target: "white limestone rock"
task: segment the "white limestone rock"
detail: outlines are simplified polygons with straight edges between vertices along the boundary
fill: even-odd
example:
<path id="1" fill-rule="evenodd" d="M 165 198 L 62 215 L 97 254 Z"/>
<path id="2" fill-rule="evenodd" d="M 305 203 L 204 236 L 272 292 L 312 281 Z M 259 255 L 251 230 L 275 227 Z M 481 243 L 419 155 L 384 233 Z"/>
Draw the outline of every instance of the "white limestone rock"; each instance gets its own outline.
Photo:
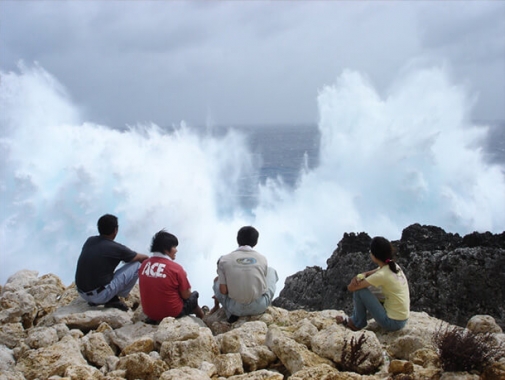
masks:
<path id="1" fill-rule="evenodd" d="M 390 332 L 386 331 L 375 324 L 369 324 L 368 330 L 373 331 L 381 343 L 387 347 L 388 354 L 395 359 L 409 360 L 411 354 L 420 349 L 427 347 L 433 347 L 432 342 L 433 334 L 442 326 L 447 326 L 448 324 L 430 316 L 423 312 L 411 312 L 409 320 L 406 327 L 398 331 Z"/>
<path id="2" fill-rule="evenodd" d="M 185 367 L 171 369 L 164 372 L 158 380 L 211 380 L 211 378 L 203 371 L 195 368 Z"/>
<path id="3" fill-rule="evenodd" d="M 76 288 L 74 284 L 72 284 L 65 289 L 58 300 L 58 304 L 57 305 L 58 307 L 62 307 L 68 305 L 77 299 L 82 300 L 82 299 L 78 293 Z"/>
<path id="4" fill-rule="evenodd" d="M 64 374 L 64 378 L 72 380 L 80 380 L 84 379 L 91 380 L 103 380 L 104 376 L 98 369 L 92 366 L 88 365 L 71 365 L 66 368 Z"/>
<path id="5" fill-rule="evenodd" d="M 423 347 L 409 355 L 409 360 L 415 364 L 427 368 L 440 368 L 440 360 L 438 355 L 434 347 Z"/>
<path id="6" fill-rule="evenodd" d="M 34 349 L 45 347 L 49 346 L 55 343 L 59 340 L 58 334 L 55 328 L 51 327 L 34 327 L 28 331 L 28 335 L 25 340 L 25 343 L 30 347 Z"/>
<path id="7" fill-rule="evenodd" d="M 134 353 L 141 352 L 149 354 L 155 349 L 155 344 L 154 339 L 150 337 L 145 336 L 137 339 L 127 346 L 122 350 L 120 356 L 125 356 Z"/>
<path id="8" fill-rule="evenodd" d="M 69 336 L 65 336 L 62 340 L 50 346 L 34 350 L 26 351 L 18 360 L 16 366 L 16 370 L 21 371 L 28 380 L 32 380 L 42 378 L 47 378 L 54 375 L 63 376 L 67 367 L 74 365 L 87 365 L 86 361 L 83 357 L 80 350 L 80 345 L 76 340 Z"/>
<path id="9" fill-rule="evenodd" d="M 225 354 L 217 355 L 214 360 L 214 363 L 216 367 L 217 373 L 219 376 L 228 377 L 235 375 L 244 373 L 243 365 L 241 355 L 238 353 L 229 353 Z"/>
<path id="10" fill-rule="evenodd" d="M 392 360 L 389 365 L 388 372 L 394 375 L 403 374 L 412 374 L 414 371 L 414 365 L 412 362 L 404 360 Z"/>
<path id="11" fill-rule="evenodd" d="M 247 372 L 256 371 L 254 370 L 266 368 L 277 359 L 276 355 L 265 345 L 265 341 L 268 328 L 266 324 L 262 321 L 252 321 L 243 323 L 238 327 L 225 333 L 218 335 L 216 339 L 222 353 L 240 353 L 244 366 Z"/>
<path id="12" fill-rule="evenodd" d="M 126 379 L 134 379 L 155 380 L 159 379 L 163 372 L 167 371 L 169 368 L 166 363 L 161 360 L 157 360 L 144 353 L 134 353 L 120 358 L 116 365 L 116 370 L 124 370 L 126 374 Z"/>
<path id="13" fill-rule="evenodd" d="M 26 331 L 24 330 L 23 325 L 19 322 L 14 323 L 5 323 L 0 325 L 0 345 L 4 345 L 11 349 L 17 346 L 20 342 L 24 341 L 27 335 Z"/>
<path id="14" fill-rule="evenodd" d="M 119 328 L 105 332 L 104 331 L 104 335 L 118 347 L 121 351 L 134 342 L 139 339 L 146 338 L 152 338 L 154 341 L 154 335 L 158 330 L 158 326 L 149 325 L 142 322 L 136 322 L 138 323 L 123 326 Z"/>
<path id="15" fill-rule="evenodd" d="M 7 323 L 21 323 L 25 329 L 33 326 L 33 322 L 37 314 L 38 310 L 34 297 L 24 289 L 12 291 L 4 291 L 0 297 L 0 323 L 4 324 Z"/>
<path id="16" fill-rule="evenodd" d="M 119 361 L 119 358 L 116 356 L 110 356 L 106 358 L 105 359 L 105 363 L 100 369 L 102 373 L 107 374 L 112 372 L 116 370 L 116 367 Z"/>
<path id="17" fill-rule="evenodd" d="M 475 333 L 501 333 L 503 332 L 500 326 L 498 325 L 493 317 L 488 315 L 475 315 L 468 321 L 467 325 L 467 329 Z"/>
<path id="18" fill-rule="evenodd" d="M 12 350 L 7 347 L 4 345 L 0 345 L 0 373 L 13 370 L 14 368 L 15 363 L 15 359 Z"/>
<path id="19" fill-rule="evenodd" d="M 184 341 L 198 338 L 202 329 L 207 329 L 202 327 L 189 317 L 177 318 L 167 317 L 161 321 L 154 335 L 154 340 L 160 345 L 166 341 Z"/>
<path id="20" fill-rule="evenodd" d="M 35 301 L 38 311 L 37 316 L 37 320 L 48 314 L 54 311 L 57 307 L 58 301 L 66 288 L 53 284 L 39 284 L 41 285 L 36 285 L 28 290 L 28 293 L 34 297 Z"/>
<path id="21" fill-rule="evenodd" d="M 212 378 L 213 376 L 217 374 L 217 369 L 215 364 L 209 362 L 203 361 L 199 368 L 198 369 L 206 373 L 207 375 L 208 376 Z"/>
<path id="22" fill-rule="evenodd" d="M 339 372 L 337 369 L 326 364 L 321 364 L 321 365 L 313 367 L 303 369 L 290 376 L 288 380 L 320 380 L 325 379 L 330 380 L 361 380 L 364 378 L 362 376 L 355 373 L 349 372 Z"/>
<path id="23" fill-rule="evenodd" d="M 235 375 L 227 378 L 227 380 L 283 380 L 284 376 L 280 373 L 270 370 L 262 369 L 260 370 L 240 375 Z"/>
<path id="24" fill-rule="evenodd" d="M 51 275 L 38 276 L 37 272 L 22 271 L 11 277 L 9 284 L 0 289 L 0 380 L 63 379 L 67 380 L 94 379 L 106 380 L 127 379 L 283 380 L 285 375 L 294 380 L 358 380 L 380 380 L 390 377 L 409 376 L 415 379 L 477 379 L 493 380 L 505 378 L 505 358 L 496 360 L 482 373 L 444 373 L 431 339 L 435 332 L 450 325 L 425 313 L 413 312 L 405 329 L 394 332 L 386 332 L 372 319 L 363 331 L 353 332 L 336 323 L 335 316 L 343 312 L 338 310 L 311 312 L 304 310 L 289 311 L 272 306 L 262 315 L 239 318 L 237 322 L 230 324 L 223 320 L 222 309 L 215 313 L 211 328 L 198 319 L 191 316 L 178 319 L 166 318 L 157 326 L 143 323 L 141 308 L 127 312 L 99 307 L 90 307 L 77 293 L 73 284 L 65 289 L 58 277 Z M 388 365 L 370 375 L 337 371 L 345 340 L 348 351 L 351 338 L 357 339 L 362 335 L 367 338 L 363 346 L 371 361 L 380 361 L 385 351 L 392 360 Z M 505 336 L 491 317 L 478 315 L 469 320 L 467 329 L 479 333 L 491 333 L 497 344 L 505 344 Z M 129 301 L 134 309 L 138 302 L 138 294 L 134 294 Z"/>
<path id="25" fill-rule="evenodd" d="M 126 325 L 132 325 L 131 315 L 132 311 L 126 312 L 114 308 L 90 307 L 87 302 L 80 298 L 76 298 L 69 304 L 59 308 L 54 312 L 48 315 L 41 320 L 39 325 L 46 326 L 50 326 L 59 323 L 64 323 L 70 328 L 77 328 L 83 331 L 96 330 L 101 323 L 105 322 L 113 328 L 116 329 Z"/>
<path id="26" fill-rule="evenodd" d="M 170 368 L 177 368 L 184 367 L 199 368 L 203 361 L 214 362 L 215 357 L 219 354 L 219 348 L 210 330 L 205 328 L 200 328 L 200 334 L 194 338 L 190 338 L 189 336 L 184 336 L 185 340 L 168 340 L 163 342 L 160 349 L 161 358 L 166 361 Z"/>
<path id="27" fill-rule="evenodd" d="M 60 323 L 55 325 L 51 327 L 54 328 L 57 334 L 58 338 L 59 339 L 63 338 L 63 336 L 67 335 L 70 333 L 70 329 L 64 324 Z"/>
<path id="28" fill-rule="evenodd" d="M 21 372 L 13 371 L 7 371 L 5 372 L 0 372 L 0 380 L 26 380 L 26 379 Z"/>
<path id="29" fill-rule="evenodd" d="M 333 366 L 331 360 L 324 358 L 309 350 L 308 350 L 306 346 L 295 341 L 295 340 L 288 337 L 282 332 L 278 326 L 274 325 L 270 325 L 266 338 L 266 344 L 274 353 L 288 370 L 293 374 L 307 367 L 313 367 L 322 364 L 326 364 Z"/>
<path id="30" fill-rule="evenodd" d="M 299 343 L 303 344 L 309 349 L 311 349 L 311 341 L 314 336 L 318 333 L 318 328 L 311 322 L 306 318 L 298 322 L 295 326 L 295 330 L 292 335 L 292 338 Z"/>
<path id="31" fill-rule="evenodd" d="M 341 325 L 334 324 L 329 327 L 318 332 L 313 338 L 311 343 L 313 352 L 320 356 L 331 360 L 340 365 L 342 362 L 342 354 L 348 354 L 351 350 L 351 344 L 357 344 L 362 335 L 364 342 L 362 346 L 362 352 L 368 354 L 366 360 L 358 366 L 358 372 L 366 374 L 374 372 L 378 370 L 383 361 L 383 349 L 381 344 L 374 333 L 365 330 L 354 332 Z"/>
<path id="32" fill-rule="evenodd" d="M 37 271 L 24 269 L 17 272 L 10 276 L 7 280 L 5 284 L 2 289 L 2 294 L 6 292 L 14 292 L 25 289 L 30 288 L 37 282 L 39 272 Z"/>
<path id="33" fill-rule="evenodd" d="M 105 365 L 107 358 L 116 354 L 107 341 L 103 333 L 91 332 L 84 336 L 81 340 L 83 353 L 88 362 L 94 365 L 99 368 Z"/>

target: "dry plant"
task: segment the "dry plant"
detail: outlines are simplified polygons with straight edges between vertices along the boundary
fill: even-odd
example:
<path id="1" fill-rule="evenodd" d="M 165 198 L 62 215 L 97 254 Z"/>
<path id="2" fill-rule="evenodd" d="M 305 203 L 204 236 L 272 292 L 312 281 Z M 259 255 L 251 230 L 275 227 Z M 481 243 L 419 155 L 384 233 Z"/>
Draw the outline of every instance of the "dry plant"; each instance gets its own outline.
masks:
<path id="1" fill-rule="evenodd" d="M 491 333 L 478 334 L 466 329 L 456 326 L 451 327 L 448 325 L 444 328 L 442 323 L 433 335 L 433 341 L 436 348 L 437 348 L 442 367 L 444 371 L 453 372 L 464 371 L 469 372 L 474 370 L 480 373 L 499 356 L 503 355 L 503 346 L 496 341 Z"/>
<path id="2" fill-rule="evenodd" d="M 359 338 L 357 339 L 352 335 L 349 345 L 351 349 L 347 350 L 348 341 L 345 338 L 340 361 L 341 370 L 354 372 L 362 374 L 369 374 L 373 372 L 374 368 L 360 368 L 360 365 L 366 361 L 370 354 L 363 351 L 363 346 L 366 341 L 366 337 L 365 334 L 361 334 Z"/>

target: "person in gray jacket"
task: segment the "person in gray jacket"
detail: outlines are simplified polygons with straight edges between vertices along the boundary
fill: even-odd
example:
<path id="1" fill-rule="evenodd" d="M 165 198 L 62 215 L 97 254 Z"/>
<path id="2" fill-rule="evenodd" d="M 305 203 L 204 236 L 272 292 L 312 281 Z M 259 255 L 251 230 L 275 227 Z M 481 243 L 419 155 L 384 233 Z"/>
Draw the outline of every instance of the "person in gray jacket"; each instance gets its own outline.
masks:
<path id="1" fill-rule="evenodd" d="M 217 270 L 218 276 L 215 280 L 213 286 L 215 302 L 214 312 L 221 304 L 224 308 L 229 322 L 233 323 L 241 316 L 245 316 L 262 314 L 270 306 L 274 296 L 278 279 L 277 271 L 268 265 L 266 257 L 253 249 L 258 241 L 259 233 L 253 226 L 245 226 L 238 231 L 237 238 L 238 248 L 229 254 L 220 257 L 217 264 Z"/>

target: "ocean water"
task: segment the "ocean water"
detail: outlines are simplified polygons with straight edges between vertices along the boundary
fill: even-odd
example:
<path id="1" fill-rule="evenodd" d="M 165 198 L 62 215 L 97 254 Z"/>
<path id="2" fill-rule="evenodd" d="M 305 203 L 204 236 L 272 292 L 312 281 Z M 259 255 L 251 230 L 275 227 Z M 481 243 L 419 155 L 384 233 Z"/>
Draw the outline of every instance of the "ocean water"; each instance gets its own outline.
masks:
<path id="1" fill-rule="evenodd" d="M 147 253 L 153 233 L 163 228 L 177 235 L 180 243 L 177 261 L 185 268 L 194 289 L 200 292 L 202 304 L 211 304 L 211 286 L 219 256 L 236 248 L 236 231 L 243 225 L 255 225 L 260 233 L 258 248 L 279 272 L 278 295 L 286 277 L 308 266 L 319 265 L 323 267 L 345 232 L 362 232 L 399 240 L 402 229 L 413 223 L 437 225 L 449 232 L 464 234 L 475 231 L 502 232 L 505 228 L 505 124 L 501 121 L 470 121 L 472 98 L 438 67 L 412 71 L 398 79 L 386 94 L 379 94 L 360 72 L 345 71 L 332 83 L 320 89 L 318 97 L 319 120 L 313 124 L 266 126 L 191 126 L 184 123 L 169 126 L 135 125 L 119 130 L 87 120 L 57 78 L 38 66 L 20 67 L 18 72 L 1 72 L 0 91 L 0 284 L 18 270 L 28 269 L 57 274 L 68 286 L 73 280 L 75 266 L 82 244 L 88 236 L 96 234 L 96 221 L 105 212 L 119 216 L 120 231 L 116 240 L 140 252 Z"/>
<path id="2" fill-rule="evenodd" d="M 281 186 L 291 189 L 295 188 L 303 171 L 312 170 L 317 167 L 319 160 L 319 149 L 320 135 L 317 124 L 301 124 L 299 125 L 251 125 L 234 127 L 232 128 L 245 137 L 245 143 L 247 150 L 251 156 L 254 167 L 253 172 L 241 178 L 237 197 L 244 210 L 252 212 L 258 204 L 260 187 L 265 186 L 268 182 L 275 181 Z M 213 137 L 225 135 L 230 129 L 229 125 L 209 128 L 204 128 L 208 133 L 209 129 Z"/>

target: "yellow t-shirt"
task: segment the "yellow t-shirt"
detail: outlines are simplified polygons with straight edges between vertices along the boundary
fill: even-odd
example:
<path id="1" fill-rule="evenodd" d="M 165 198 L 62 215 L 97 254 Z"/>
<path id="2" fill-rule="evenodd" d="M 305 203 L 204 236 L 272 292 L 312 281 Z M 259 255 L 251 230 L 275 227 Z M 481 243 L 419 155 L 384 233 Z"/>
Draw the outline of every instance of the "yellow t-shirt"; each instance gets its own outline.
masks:
<path id="1" fill-rule="evenodd" d="M 401 269 L 397 264 L 398 274 L 391 271 L 388 265 L 385 265 L 376 272 L 365 279 L 372 285 L 381 289 L 385 297 L 384 306 L 388 317 L 395 320 L 405 320 L 409 318 L 410 298 L 407 278 Z"/>

